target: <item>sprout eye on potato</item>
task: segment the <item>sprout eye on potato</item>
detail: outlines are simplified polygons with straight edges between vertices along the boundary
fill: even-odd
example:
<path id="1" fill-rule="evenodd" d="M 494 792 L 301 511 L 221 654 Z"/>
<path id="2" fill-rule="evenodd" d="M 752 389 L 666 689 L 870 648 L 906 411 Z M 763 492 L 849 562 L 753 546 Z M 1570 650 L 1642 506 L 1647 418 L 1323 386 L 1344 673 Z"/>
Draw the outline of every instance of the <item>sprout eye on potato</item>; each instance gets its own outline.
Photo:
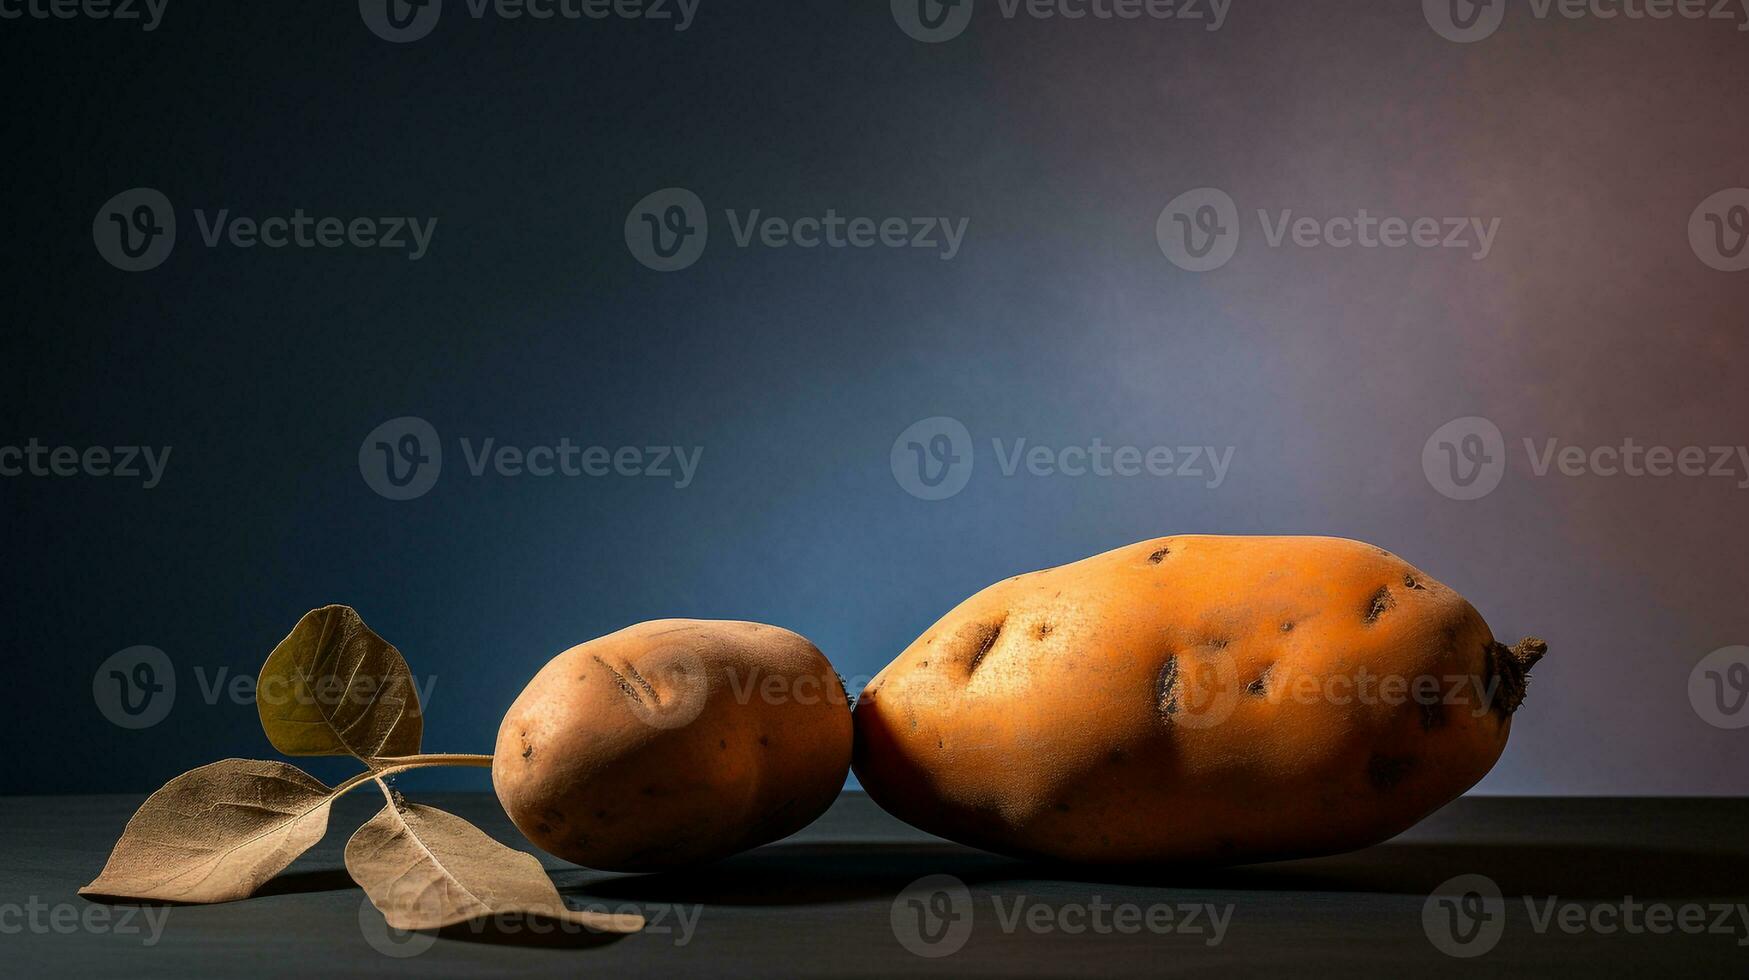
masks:
<path id="1" fill-rule="evenodd" d="M 499 730 L 492 769 L 494 788 L 507 814 L 530 841 L 558 857 L 589 867 L 617 871 L 656 871 L 706 862 L 787 836 L 820 816 L 837 796 L 847 777 L 853 734 L 845 690 L 825 657 L 809 641 L 787 630 L 753 623 L 664 619 L 640 624 L 562 652 L 540 671 L 510 708 Z"/>
<path id="2" fill-rule="evenodd" d="M 1360 542 L 1332 538 L 1181 536 L 1143 542 L 1062 567 L 1011 578 L 981 591 L 944 616 L 869 683 L 855 706 L 855 770 L 869 795 L 890 813 L 931 833 L 996 852 L 1067 860 L 1230 863 L 1330 853 L 1366 846 L 1395 835 L 1476 783 L 1498 759 L 1525 691 L 1526 673 L 1547 648 L 1534 638 L 1506 648 L 1459 594 L 1393 555 Z"/>

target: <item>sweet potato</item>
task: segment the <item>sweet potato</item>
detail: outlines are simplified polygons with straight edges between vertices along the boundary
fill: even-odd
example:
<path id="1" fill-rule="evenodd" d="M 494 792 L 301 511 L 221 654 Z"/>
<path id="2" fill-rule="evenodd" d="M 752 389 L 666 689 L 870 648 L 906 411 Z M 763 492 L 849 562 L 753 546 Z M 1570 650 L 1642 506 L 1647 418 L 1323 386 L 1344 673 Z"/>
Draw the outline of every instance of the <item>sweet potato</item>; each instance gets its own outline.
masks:
<path id="1" fill-rule="evenodd" d="M 855 771 L 873 799 L 896 816 L 935 834 L 997 852 L 1087 862 L 1237 863 L 1344 851 L 1390 838 L 1475 784 L 1498 759 L 1525 691 L 1526 673 L 1547 648 L 1532 638 L 1510 649 L 1498 643 L 1477 611 L 1455 591 L 1380 548 L 1335 538 L 1183 536 L 1156 539 L 992 585 L 944 616 L 869 683 L 855 707 Z"/>
<path id="2" fill-rule="evenodd" d="M 702 863 L 784 837 L 813 821 L 833 802 L 847 778 L 851 749 L 851 724 L 845 690 L 825 657 L 800 635 L 775 627 L 743 622 L 668 620 L 643 623 L 564 651 L 543 668 L 509 709 L 499 730 L 492 770 L 497 797 L 517 827 L 538 847 L 574 863 L 612 871 L 656 871 Z"/>

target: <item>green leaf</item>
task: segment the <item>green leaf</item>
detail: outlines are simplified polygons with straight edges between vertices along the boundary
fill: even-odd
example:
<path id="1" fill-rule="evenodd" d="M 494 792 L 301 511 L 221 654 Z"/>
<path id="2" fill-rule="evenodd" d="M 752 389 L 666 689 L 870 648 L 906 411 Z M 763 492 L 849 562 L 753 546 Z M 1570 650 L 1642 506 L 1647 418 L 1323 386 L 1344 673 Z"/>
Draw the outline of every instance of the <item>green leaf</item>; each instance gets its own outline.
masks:
<path id="1" fill-rule="evenodd" d="M 422 715 L 412 674 L 398 650 L 368 628 L 352 607 L 333 605 L 307 613 L 287 637 L 271 652 L 258 677 L 256 703 L 263 728 L 274 748 L 290 756 L 351 755 L 369 763 L 378 758 L 417 755 L 422 737 Z"/>

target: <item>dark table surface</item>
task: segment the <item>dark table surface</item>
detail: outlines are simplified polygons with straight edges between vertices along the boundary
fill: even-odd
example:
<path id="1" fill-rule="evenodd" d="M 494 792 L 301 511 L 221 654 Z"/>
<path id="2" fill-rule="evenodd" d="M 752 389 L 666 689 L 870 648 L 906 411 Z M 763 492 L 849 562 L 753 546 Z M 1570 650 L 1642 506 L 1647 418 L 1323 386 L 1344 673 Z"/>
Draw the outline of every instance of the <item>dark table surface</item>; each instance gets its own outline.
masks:
<path id="1" fill-rule="evenodd" d="M 846 793 L 825 817 L 790 839 L 692 873 L 643 876 L 601 874 L 545 859 L 573 907 L 634 908 L 650 918 L 646 932 L 614 941 L 562 933 L 535 935 L 513 927 L 431 934 L 391 934 L 344 872 L 340 851 L 353 828 L 377 808 L 364 793 L 339 801 L 326 839 L 254 899 L 217 906 L 121 906 L 90 902 L 74 894 L 99 868 L 139 797 L 0 797 L 0 973 L 44 977 L 357 977 L 923 975 L 1160 975 L 1221 970 L 1292 975 L 1347 968 L 1383 977 L 1431 974 L 1749 975 L 1749 800 L 1465 798 L 1390 843 L 1344 856 L 1223 870 L 1122 872 L 1042 867 L 952 845 L 897 823 L 860 794 Z M 529 850 L 488 794 L 434 794 L 419 800 L 461 814 L 508 844 Z"/>

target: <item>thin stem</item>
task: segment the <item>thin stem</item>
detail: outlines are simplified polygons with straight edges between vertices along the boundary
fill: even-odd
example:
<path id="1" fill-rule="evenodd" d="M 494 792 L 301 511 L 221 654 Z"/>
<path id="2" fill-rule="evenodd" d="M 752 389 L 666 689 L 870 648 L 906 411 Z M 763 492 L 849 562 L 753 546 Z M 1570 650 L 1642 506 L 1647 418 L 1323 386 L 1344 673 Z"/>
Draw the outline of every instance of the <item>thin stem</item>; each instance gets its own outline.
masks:
<path id="1" fill-rule="evenodd" d="M 493 759 L 492 755 L 462 754 L 425 754 L 412 756 L 379 758 L 372 761 L 380 768 L 389 767 L 401 769 L 429 766 L 465 766 L 491 768 Z"/>
<path id="2" fill-rule="evenodd" d="M 387 777 L 407 770 L 439 766 L 461 766 L 491 768 L 492 757 L 485 755 L 451 754 L 430 754 L 412 756 L 372 759 L 373 768 L 349 778 L 335 788 L 333 795 L 337 797 L 374 778 Z"/>

